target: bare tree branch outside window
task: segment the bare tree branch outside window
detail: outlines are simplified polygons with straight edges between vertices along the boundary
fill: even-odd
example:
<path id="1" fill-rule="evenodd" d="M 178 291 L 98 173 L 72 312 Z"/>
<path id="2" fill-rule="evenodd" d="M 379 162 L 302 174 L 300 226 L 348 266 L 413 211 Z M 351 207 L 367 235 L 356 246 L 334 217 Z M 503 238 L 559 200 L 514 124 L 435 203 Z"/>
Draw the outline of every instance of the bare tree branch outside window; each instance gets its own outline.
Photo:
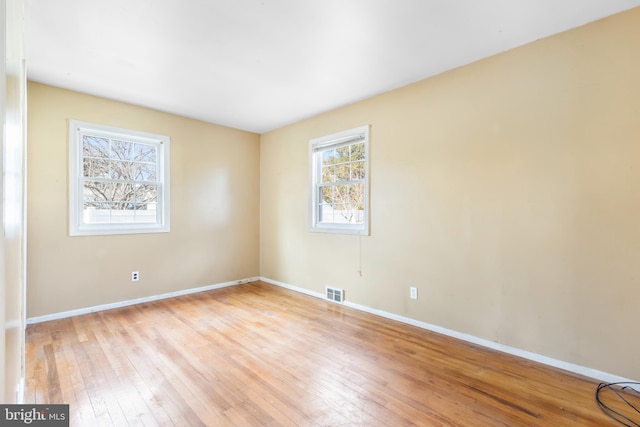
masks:
<path id="1" fill-rule="evenodd" d="M 83 201 L 84 211 L 97 211 L 102 215 L 95 215 L 96 222 L 154 222 L 159 189 L 157 181 L 158 165 L 157 147 L 153 145 L 88 135 L 83 135 L 82 143 L 83 169 Z"/>
<path id="2" fill-rule="evenodd" d="M 324 150 L 322 154 L 319 213 L 320 221 L 328 222 L 362 223 L 364 220 L 365 186 L 364 182 L 365 178 L 365 143 L 355 143 L 346 146 Z"/>

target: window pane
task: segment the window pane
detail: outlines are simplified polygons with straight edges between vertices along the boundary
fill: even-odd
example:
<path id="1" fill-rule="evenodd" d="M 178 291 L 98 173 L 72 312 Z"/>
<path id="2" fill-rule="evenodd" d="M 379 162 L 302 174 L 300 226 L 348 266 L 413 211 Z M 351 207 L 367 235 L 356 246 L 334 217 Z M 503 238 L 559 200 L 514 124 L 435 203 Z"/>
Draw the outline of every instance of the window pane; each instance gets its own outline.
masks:
<path id="1" fill-rule="evenodd" d="M 115 160 L 133 160 L 133 148 L 134 144 L 130 142 L 118 140 L 112 140 L 111 147 L 111 153 L 110 157 Z"/>
<path id="2" fill-rule="evenodd" d="M 134 156 L 133 160 L 137 162 L 157 163 L 156 156 L 156 149 L 154 146 L 143 144 L 134 144 Z"/>
<path id="3" fill-rule="evenodd" d="M 335 178 L 336 181 L 348 181 L 350 178 L 350 172 L 349 163 L 341 163 L 343 164 L 336 165 L 335 168 L 336 177 Z"/>
<path id="4" fill-rule="evenodd" d="M 338 203 L 344 203 L 348 201 L 348 186 L 344 185 L 336 185 L 338 186 L 334 186 L 334 201 Z"/>
<path id="5" fill-rule="evenodd" d="M 110 146 L 108 139 L 101 138 L 93 136 L 84 135 L 82 138 L 82 143 L 83 157 L 105 158 L 109 158 Z"/>
<path id="6" fill-rule="evenodd" d="M 335 163 L 335 150 L 331 149 L 322 152 L 322 164 L 325 165 L 330 165 Z"/>
<path id="7" fill-rule="evenodd" d="M 112 179 L 123 180 L 134 180 L 134 163 L 127 161 L 111 161 L 111 165 L 110 176 Z"/>
<path id="8" fill-rule="evenodd" d="M 351 163 L 351 180 L 354 180 L 365 179 L 365 170 L 364 161 L 356 161 L 358 162 Z"/>
<path id="9" fill-rule="evenodd" d="M 156 164 L 136 163 L 131 163 L 131 169 L 132 179 L 138 181 L 156 181 Z"/>
<path id="10" fill-rule="evenodd" d="M 318 214 L 319 222 L 324 223 L 334 223 L 333 208 L 331 204 L 322 204 L 318 206 L 319 213 L 318 211 Z"/>
<path id="11" fill-rule="evenodd" d="M 92 202 L 109 202 L 111 199 L 112 188 L 112 184 L 103 182 L 95 181 L 85 181 L 83 185 L 83 201 L 86 207 L 88 203 L 90 206 Z"/>
<path id="12" fill-rule="evenodd" d="M 353 224 L 360 224 L 364 222 L 364 210 L 358 209 L 355 205 L 351 204 L 347 204 L 343 213 L 343 217 L 345 218 L 346 222 Z"/>
<path id="13" fill-rule="evenodd" d="M 114 202 L 111 206 L 111 223 L 133 223 L 135 219 L 135 215 L 134 204 L 129 202 Z"/>
<path id="14" fill-rule="evenodd" d="M 110 211 L 110 203 L 85 202 L 83 208 L 83 222 L 89 224 L 94 224 L 109 223 L 111 218 Z"/>
<path id="15" fill-rule="evenodd" d="M 349 203 L 356 209 L 364 209 L 365 192 L 365 188 L 363 183 L 350 184 L 348 189 L 349 193 Z"/>
<path id="16" fill-rule="evenodd" d="M 335 166 L 328 166 L 326 167 L 322 167 L 322 181 L 323 183 L 330 182 L 335 182 Z"/>
<path id="17" fill-rule="evenodd" d="M 332 190 L 331 186 L 320 187 L 321 193 L 321 197 L 320 202 L 331 203 L 333 202 Z"/>
<path id="18" fill-rule="evenodd" d="M 135 192 L 135 201 L 136 205 L 144 205 L 153 203 L 153 204 L 157 203 L 158 187 L 157 185 L 143 184 L 137 184 Z"/>
<path id="19" fill-rule="evenodd" d="M 147 203 L 142 204 L 135 204 L 135 223 L 152 223 L 156 222 L 157 218 L 156 216 L 157 212 L 155 208 L 155 204 Z M 153 208 L 150 206 L 153 205 Z"/>
<path id="20" fill-rule="evenodd" d="M 349 155 L 349 146 L 345 146 L 336 149 L 336 162 L 344 162 L 349 161 L 350 156 Z"/>
<path id="21" fill-rule="evenodd" d="M 134 201 L 135 193 L 133 184 L 127 183 L 113 183 L 114 189 L 112 199 L 115 209 L 133 209 L 132 205 Z"/>
<path id="22" fill-rule="evenodd" d="M 83 176 L 88 177 L 100 177 L 102 178 L 109 177 L 109 160 L 104 159 L 88 158 L 83 158 Z"/>
<path id="23" fill-rule="evenodd" d="M 359 143 L 355 144 L 350 145 L 351 152 L 350 150 L 350 160 L 353 161 L 357 161 L 364 160 L 365 156 L 365 150 L 364 143 Z"/>
<path id="24" fill-rule="evenodd" d="M 335 204 L 334 206 L 333 204 L 334 212 L 334 222 L 337 223 L 348 223 L 349 211 L 346 210 L 346 208 L 344 204 Z"/>

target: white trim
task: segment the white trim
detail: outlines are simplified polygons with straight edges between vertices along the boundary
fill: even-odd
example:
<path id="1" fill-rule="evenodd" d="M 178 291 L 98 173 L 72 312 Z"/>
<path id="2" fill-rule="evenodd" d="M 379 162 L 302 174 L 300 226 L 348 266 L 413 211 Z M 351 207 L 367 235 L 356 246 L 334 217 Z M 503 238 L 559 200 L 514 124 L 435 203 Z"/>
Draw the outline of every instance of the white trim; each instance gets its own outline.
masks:
<path id="1" fill-rule="evenodd" d="M 370 176 L 369 168 L 370 160 L 370 124 L 309 140 L 309 206 L 309 231 L 323 233 L 361 235 L 370 236 L 369 218 L 370 214 L 369 188 Z M 365 148 L 364 167 L 365 171 L 364 186 L 364 218 L 363 223 L 359 224 L 320 223 L 318 219 L 318 199 L 319 195 L 318 182 L 321 181 L 320 162 L 321 151 L 329 147 L 338 147 L 358 142 L 362 142 Z"/>
<path id="2" fill-rule="evenodd" d="M 26 377 L 22 376 L 17 386 L 16 394 L 16 403 L 19 404 L 24 404 L 25 390 L 25 378 Z"/>
<path id="3" fill-rule="evenodd" d="M 258 277 L 254 277 L 233 281 L 227 282 L 195 288 L 193 288 L 140 298 L 84 308 L 46 315 L 29 318 L 26 321 L 28 325 L 75 316 L 117 308 L 154 301 L 175 297 L 196 293 L 232 286 L 249 283 L 260 280 Z"/>
<path id="4" fill-rule="evenodd" d="M 274 285 L 304 294 L 322 299 L 325 299 L 325 294 L 294 286 L 281 282 L 260 276 L 259 280 Z"/>
<path id="5" fill-rule="evenodd" d="M 471 335 L 391 313 L 347 301 L 342 301 L 345 306 L 407 324 L 475 344 L 480 346 L 516 356 L 536 362 L 609 383 L 622 382 L 636 382 L 636 381 L 605 372 L 524 350 L 505 345 Z M 263 277 L 258 280 L 318 298 L 325 299 L 324 294 L 306 289 L 287 284 Z"/>
<path id="6" fill-rule="evenodd" d="M 609 383 L 622 382 L 637 382 L 637 381 L 594 369 L 505 345 L 464 333 L 369 307 L 347 301 L 342 301 L 345 306 L 368 313 L 415 326 L 420 328 L 451 337 L 543 364 Z M 264 277 L 255 277 L 173 292 L 130 300 L 96 306 L 36 317 L 28 318 L 26 322 L 28 325 L 106 310 L 185 295 L 258 281 L 261 281 L 310 296 L 325 300 L 325 294 L 292 285 Z"/>
<path id="7" fill-rule="evenodd" d="M 168 136 L 91 123 L 77 120 L 69 119 L 68 124 L 69 184 L 69 236 L 115 235 L 122 234 L 161 233 L 170 231 L 170 137 Z M 155 223 L 116 223 L 96 224 L 83 222 L 83 203 L 81 190 L 82 160 L 82 136 L 86 133 L 103 136 L 107 138 L 120 138 L 137 143 L 152 145 L 157 147 L 157 154 L 158 180 L 149 184 L 157 184 L 160 189 L 157 195 L 158 208 Z"/>

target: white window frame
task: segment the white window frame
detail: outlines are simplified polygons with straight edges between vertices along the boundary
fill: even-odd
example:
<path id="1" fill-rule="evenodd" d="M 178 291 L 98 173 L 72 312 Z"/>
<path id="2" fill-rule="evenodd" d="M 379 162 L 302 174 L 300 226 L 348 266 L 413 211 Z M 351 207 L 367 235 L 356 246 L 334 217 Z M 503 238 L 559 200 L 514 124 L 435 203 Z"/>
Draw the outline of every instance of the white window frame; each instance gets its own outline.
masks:
<path id="1" fill-rule="evenodd" d="M 310 210 L 310 231 L 315 232 L 342 234 L 370 235 L 369 222 L 370 211 L 369 204 L 369 183 L 370 179 L 369 168 L 369 161 L 370 155 L 369 142 L 370 125 L 360 127 L 309 140 L 310 187 L 310 198 L 309 202 Z M 322 178 L 321 173 L 322 153 L 327 150 L 344 146 L 363 141 L 365 150 L 364 163 L 364 202 L 363 223 L 321 223 L 319 217 L 321 184 Z M 344 181 L 345 184 L 353 181 Z"/>
<path id="2" fill-rule="evenodd" d="M 170 175 L 169 170 L 170 138 L 166 136 L 113 127 L 70 119 L 69 124 L 69 236 L 107 235 L 150 233 L 170 232 Z M 156 146 L 157 164 L 157 178 L 154 182 L 158 187 L 156 217 L 156 223 L 85 223 L 83 213 L 83 187 L 84 178 L 82 141 L 84 135 L 89 135 L 123 140 Z"/>

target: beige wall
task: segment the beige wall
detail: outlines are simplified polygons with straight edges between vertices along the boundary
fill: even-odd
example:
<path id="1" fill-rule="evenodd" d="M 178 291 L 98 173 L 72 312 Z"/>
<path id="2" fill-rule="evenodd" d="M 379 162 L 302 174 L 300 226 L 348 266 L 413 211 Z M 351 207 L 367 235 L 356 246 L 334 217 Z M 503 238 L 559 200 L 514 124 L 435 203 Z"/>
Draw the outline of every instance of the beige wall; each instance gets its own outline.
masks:
<path id="1" fill-rule="evenodd" d="M 28 317 L 38 316 L 258 276 L 259 205 L 259 135 L 219 126 L 30 82 L 28 88 Z M 109 236 L 68 237 L 68 184 L 67 118 L 171 136 L 171 233 Z M 140 271 L 140 282 L 131 283 L 130 272 Z"/>
<path id="2" fill-rule="evenodd" d="M 265 277 L 319 292 L 328 284 L 344 288 L 350 301 L 566 361 L 640 380 L 640 344 L 636 330 L 640 289 L 640 14 L 639 8 L 313 118 L 261 136 L 261 209 L 260 273 Z M 371 237 L 317 234 L 308 232 L 308 139 L 371 123 Z M 409 300 L 409 285 L 419 287 L 419 300 Z"/>

